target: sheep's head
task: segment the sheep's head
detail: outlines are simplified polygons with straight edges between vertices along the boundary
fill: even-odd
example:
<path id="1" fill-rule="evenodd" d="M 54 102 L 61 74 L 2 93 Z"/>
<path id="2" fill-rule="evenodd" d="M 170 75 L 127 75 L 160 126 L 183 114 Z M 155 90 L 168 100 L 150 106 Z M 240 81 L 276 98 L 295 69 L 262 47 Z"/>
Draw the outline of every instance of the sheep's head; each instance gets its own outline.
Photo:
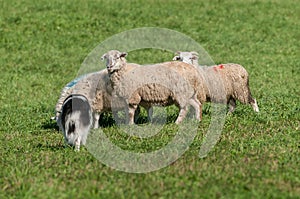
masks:
<path id="1" fill-rule="evenodd" d="M 194 65 L 198 64 L 198 53 L 193 51 L 191 52 L 183 52 L 177 51 L 175 54 L 174 58 L 172 59 L 175 61 L 180 61 L 190 64 Z"/>
<path id="2" fill-rule="evenodd" d="M 106 66 L 109 73 L 113 73 L 113 72 L 118 70 L 122 68 L 126 63 L 126 59 L 124 58 L 128 55 L 127 54 L 126 52 L 121 52 L 116 50 L 112 50 L 104 54 L 101 58 L 101 60 L 106 60 Z"/>

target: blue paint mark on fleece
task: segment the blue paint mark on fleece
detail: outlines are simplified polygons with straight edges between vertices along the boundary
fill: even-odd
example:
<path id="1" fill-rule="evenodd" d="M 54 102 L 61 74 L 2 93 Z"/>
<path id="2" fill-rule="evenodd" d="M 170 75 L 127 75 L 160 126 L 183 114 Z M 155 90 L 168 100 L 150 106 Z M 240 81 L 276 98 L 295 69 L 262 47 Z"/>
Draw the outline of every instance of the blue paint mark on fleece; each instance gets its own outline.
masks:
<path id="1" fill-rule="evenodd" d="M 73 86 L 77 84 L 77 82 L 84 78 L 86 75 L 83 75 L 75 79 L 68 83 L 68 84 L 64 87 L 68 89 L 73 87 Z"/>

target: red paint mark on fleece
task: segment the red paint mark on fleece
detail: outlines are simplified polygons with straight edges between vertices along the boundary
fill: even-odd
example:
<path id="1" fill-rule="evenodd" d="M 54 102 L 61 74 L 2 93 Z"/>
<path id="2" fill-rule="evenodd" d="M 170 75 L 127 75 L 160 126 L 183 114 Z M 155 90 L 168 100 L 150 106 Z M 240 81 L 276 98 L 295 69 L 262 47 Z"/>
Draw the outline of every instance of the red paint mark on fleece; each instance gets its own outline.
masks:
<path id="1" fill-rule="evenodd" d="M 213 66 L 213 69 L 216 73 L 218 69 L 224 69 L 224 65 L 221 64 L 217 66 Z"/>

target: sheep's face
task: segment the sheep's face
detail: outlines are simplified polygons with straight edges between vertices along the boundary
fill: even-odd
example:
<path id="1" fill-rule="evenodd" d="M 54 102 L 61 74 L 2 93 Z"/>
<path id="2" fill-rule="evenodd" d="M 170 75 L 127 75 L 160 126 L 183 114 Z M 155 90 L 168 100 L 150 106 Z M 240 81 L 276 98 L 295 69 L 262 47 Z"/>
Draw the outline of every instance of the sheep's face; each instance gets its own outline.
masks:
<path id="1" fill-rule="evenodd" d="M 194 52 L 178 52 L 180 51 L 176 52 L 176 56 L 172 59 L 175 61 L 180 61 L 190 64 L 194 65 L 198 60 L 198 53 Z"/>
<path id="2" fill-rule="evenodd" d="M 122 68 L 126 62 L 126 60 L 125 58 L 127 54 L 126 52 L 120 52 L 116 50 L 112 50 L 102 56 L 101 58 L 102 60 L 106 60 L 106 66 L 109 73 L 112 73 Z"/>

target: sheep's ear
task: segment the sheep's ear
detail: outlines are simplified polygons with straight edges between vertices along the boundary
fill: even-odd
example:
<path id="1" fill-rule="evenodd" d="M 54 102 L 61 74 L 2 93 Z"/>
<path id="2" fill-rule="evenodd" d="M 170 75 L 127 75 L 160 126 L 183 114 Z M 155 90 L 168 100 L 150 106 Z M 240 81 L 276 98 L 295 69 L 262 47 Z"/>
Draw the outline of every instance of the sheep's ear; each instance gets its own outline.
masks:
<path id="1" fill-rule="evenodd" d="M 176 50 L 175 55 L 180 55 L 181 51 L 177 51 Z"/>
<path id="2" fill-rule="evenodd" d="M 192 59 L 195 60 L 199 58 L 198 53 L 194 51 L 191 52 L 192 55 Z"/>
<path id="3" fill-rule="evenodd" d="M 180 60 L 180 56 L 174 56 L 173 61 L 177 61 Z"/>
<path id="4" fill-rule="evenodd" d="M 105 61 L 103 60 L 107 58 L 107 54 L 106 53 L 101 56 L 101 61 Z"/>
<path id="5" fill-rule="evenodd" d="M 127 53 L 125 52 L 121 52 L 120 57 L 126 57 L 127 55 Z"/>
<path id="6" fill-rule="evenodd" d="M 191 58 L 191 59 L 196 60 L 198 59 L 198 56 L 193 55 Z"/>
<path id="7" fill-rule="evenodd" d="M 190 53 L 195 56 L 199 56 L 199 54 L 197 52 L 193 51 L 190 52 Z"/>

